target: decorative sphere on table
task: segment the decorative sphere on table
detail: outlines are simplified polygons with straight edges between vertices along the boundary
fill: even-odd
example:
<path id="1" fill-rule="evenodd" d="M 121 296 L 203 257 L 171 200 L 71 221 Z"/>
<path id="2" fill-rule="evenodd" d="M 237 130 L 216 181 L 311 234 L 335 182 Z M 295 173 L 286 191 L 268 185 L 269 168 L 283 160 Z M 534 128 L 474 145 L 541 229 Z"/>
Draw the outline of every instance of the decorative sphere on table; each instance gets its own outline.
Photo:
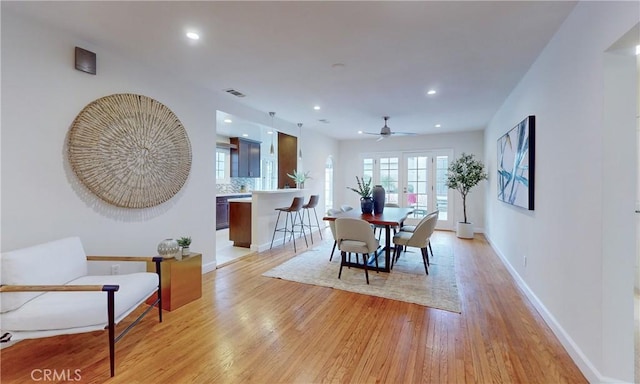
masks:
<path id="1" fill-rule="evenodd" d="M 164 258 L 169 258 L 173 257 L 180 252 L 180 248 L 177 241 L 174 239 L 165 239 L 158 244 L 157 250 L 158 254 Z"/>

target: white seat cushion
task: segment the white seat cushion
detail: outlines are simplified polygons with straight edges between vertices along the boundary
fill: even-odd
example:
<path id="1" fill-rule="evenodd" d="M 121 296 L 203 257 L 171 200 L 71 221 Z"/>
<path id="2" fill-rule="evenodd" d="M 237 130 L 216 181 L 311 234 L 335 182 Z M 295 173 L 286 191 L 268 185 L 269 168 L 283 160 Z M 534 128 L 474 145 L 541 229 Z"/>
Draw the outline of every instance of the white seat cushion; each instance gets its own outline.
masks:
<path id="1" fill-rule="evenodd" d="M 66 329 L 93 326 L 104 326 L 108 323 L 107 316 L 107 293 L 102 291 L 82 292 L 48 292 L 31 300 L 15 310 L 2 314 L 2 332 L 21 331 L 32 331 L 58 329 Z M 158 277 L 156 273 L 143 272 L 123 275 L 91 276 L 83 276 L 68 283 L 67 285 L 120 285 L 119 289 L 115 294 L 115 317 L 117 323 L 155 292 L 158 286 Z"/>
<path id="2" fill-rule="evenodd" d="M 406 245 L 411 237 L 413 236 L 413 232 L 411 232 L 399 231 L 393 238 L 393 243 L 397 245 Z"/>
<path id="3" fill-rule="evenodd" d="M 414 232 L 416 228 L 416 226 L 414 225 L 406 225 L 401 227 L 401 231 L 408 232 Z"/>
<path id="4" fill-rule="evenodd" d="M 339 245 L 339 249 L 342 251 L 355 253 L 368 254 L 369 252 L 366 242 L 354 240 L 342 240 Z"/>

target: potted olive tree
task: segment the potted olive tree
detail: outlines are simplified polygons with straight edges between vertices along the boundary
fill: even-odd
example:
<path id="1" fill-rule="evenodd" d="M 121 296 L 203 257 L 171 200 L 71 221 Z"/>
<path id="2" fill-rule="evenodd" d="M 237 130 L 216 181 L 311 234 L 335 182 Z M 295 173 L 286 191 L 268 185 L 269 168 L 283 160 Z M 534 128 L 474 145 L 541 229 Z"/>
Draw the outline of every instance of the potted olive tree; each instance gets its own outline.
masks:
<path id="1" fill-rule="evenodd" d="M 466 202 L 466 198 L 470 190 L 481 181 L 487 179 L 487 174 L 485 173 L 483 163 L 475 159 L 473 154 L 462 153 L 460 157 L 452 162 L 449 167 L 446 184 L 448 188 L 457 190 L 462 195 L 464 222 L 458 222 L 457 229 L 457 236 L 461 238 L 474 238 L 473 224 L 467 220 Z"/>

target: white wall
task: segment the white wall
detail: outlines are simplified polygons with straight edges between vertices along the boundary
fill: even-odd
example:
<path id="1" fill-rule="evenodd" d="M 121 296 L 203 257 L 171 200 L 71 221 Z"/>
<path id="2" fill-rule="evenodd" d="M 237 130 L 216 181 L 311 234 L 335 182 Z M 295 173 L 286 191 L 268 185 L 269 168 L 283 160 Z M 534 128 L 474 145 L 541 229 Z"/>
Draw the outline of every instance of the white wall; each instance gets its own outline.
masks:
<path id="1" fill-rule="evenodd" d="M 106 49 L 4 10 L 2 14 L 2 63 L 1 222 L 1 251 L 9 250 L 72 235 L 80 236 L 88 254 L 126 255 L 155 255 L 157 244 L 164 238 L 190 235 L 193 239 L 192 250 L 202 252 L 205 271 L 215 269 L 215 174 L 216 110 L 221 110 L 264 125 L 271 125 L 271 120 L 267 112 L 257 111 L 206 90 L 178 80 L 176 76 L 157 72 Z M 108 205 L 87 192 L 69 169 L 68 161 L 63 150 L 66 135 L 75 117 L 91 101 L 113 93 L 138 93 L 154 98 L 169 107 L 180 119 L 190 138 L 193 156 L 191 173 L 184 187 L 175 197 L 160 206 L 142 210 L 121 209 Z M 73 69 L 74 46 L 79 46 L 97 53 L 97 75 L 93 76 Z M 310 157 L 307 166 L 316 176 L 324 175 L 324 159 L 330 151 L 310 143 L 306 147 Z M 287 132 L 298 132 L 294 124 L 277 120 L 278 129 Z M 328 139 L 318 139 L 308 135 L 308 140 L 335 148 L 335 142 Z M 122 272 L 142 269 L 142 264 L 131 266 L 120 265 Z M 95 270 L 108 272 L 108 266 L 98 266 Z M 314 155 L 321 157 L 317 165 L 311 161 Z M 320 182 L 318 191 L 323 192 Z"/>
<path id="2" fill-rule="evenodd" d="M 334 159 L 338 156 L 339 150 L 338 141 L 312 131 L 303 128 L 303 132 L 298 144 L 302 149 L 303 155 L 302 159 L 298 159 L 298 170 L 305 172 L 309 171 L 312 179 L 305 182 L 305 196 L 309 196 L 313 194 L 318 194 L 320 198 L 316 211 L 320 220 L 324 214 L 325 198 L 324 194 L 325 178 L 325 169 L 326 159 L 331 155 Z M 334 178 L 338 177 L 334 173 Z"/>
<path id="3" fill-rule="evenodd" d="M 493 118 L 485 133 L 485 149 L 490 178 L 486 204 L 487 210 L 486 235 L 590 381 L 601 382 L 610 378 L 633 382 L 633 305 L 632 301 L 635 242 L 633 226 L 634 167 L 624 165 L 635 161 L 634 134 L 635 125 L 634 81 L 630 81 L 631 116 L 610 117 L 627 109 L 623 95 L 614 101 L 607 99 L 613 95 L 605 86 L 605 50 L 638 22 L 639 8 L 636 2 L 583 2 L 578 4 L 529 71 Z M 536 140 L 535 211 L 531 212 L 496 201 L 496 139 L 529 114 L 536 115 Z M 608 112 L 604 105 L 617 104 L 618 112 Z M 522 261 L 527 255 L 527 267 Z"/>
<path id="4" fill-rule="evenodd" d="M 452 150 L 454 158 L 459 157 L 462 152 L 473 154 L 481 161 L 485 158 L 484 143 L 484 131 L 410 136 L 399 136 L 379 141 L 375 138 L 368 138 L 357 140 L 346 140 L 340 142 L 340 154 L 335 163 L 335 183 L 334 202 L 337 207 L 343 204 L 348 204 L 355 207 L 359 207 L 359 196 L 353 192 L 345 189 L 350 186 L 354 187 L 356 182 L 355 176 L 362 176 L 362 165 L 359 158 L 362 153 L 383 152 L 408 152 L 438 150 Z M 485 197 L 486 181 L 483 181 L 471 191 L 467 197 L 467 216 L 474 223 L 476 232 L 482 232 L 485 219 L 484 201 Z M 449 206 L 451 212 L 455 212 L 454 222 L 462 221 L 462 201 L 459 193 L 454 192 L 452 201 Z"/>

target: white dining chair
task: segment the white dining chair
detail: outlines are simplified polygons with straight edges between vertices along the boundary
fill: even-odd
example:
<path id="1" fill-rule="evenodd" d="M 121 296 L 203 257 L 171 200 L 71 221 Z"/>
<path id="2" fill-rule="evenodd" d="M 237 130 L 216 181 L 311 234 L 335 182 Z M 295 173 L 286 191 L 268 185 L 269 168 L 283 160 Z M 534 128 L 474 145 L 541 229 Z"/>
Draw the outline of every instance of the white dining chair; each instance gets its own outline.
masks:
<path id="1" fill-rule="evenodd" d="M 356 253 L 356 264 L 358 264 L 358 254 L 362 254 L 363 263 L 363 267 L 367 284 L 369 283 L 367 264 L 368 259 L 371 253 L 375 253 L 379 247 L 379 243 L 374 234 L 370 224 L 364 220 L 353 218 L 339 218 L 335 220 L 337 241 L 338 248 L 341 252 L 341 264 L 338 278 L 341 278 L 343 265 L 352 266 L 347 261 L 347 253 Z M 377 256 L 375 259 L 376 268 L 378 268 Z"/>

